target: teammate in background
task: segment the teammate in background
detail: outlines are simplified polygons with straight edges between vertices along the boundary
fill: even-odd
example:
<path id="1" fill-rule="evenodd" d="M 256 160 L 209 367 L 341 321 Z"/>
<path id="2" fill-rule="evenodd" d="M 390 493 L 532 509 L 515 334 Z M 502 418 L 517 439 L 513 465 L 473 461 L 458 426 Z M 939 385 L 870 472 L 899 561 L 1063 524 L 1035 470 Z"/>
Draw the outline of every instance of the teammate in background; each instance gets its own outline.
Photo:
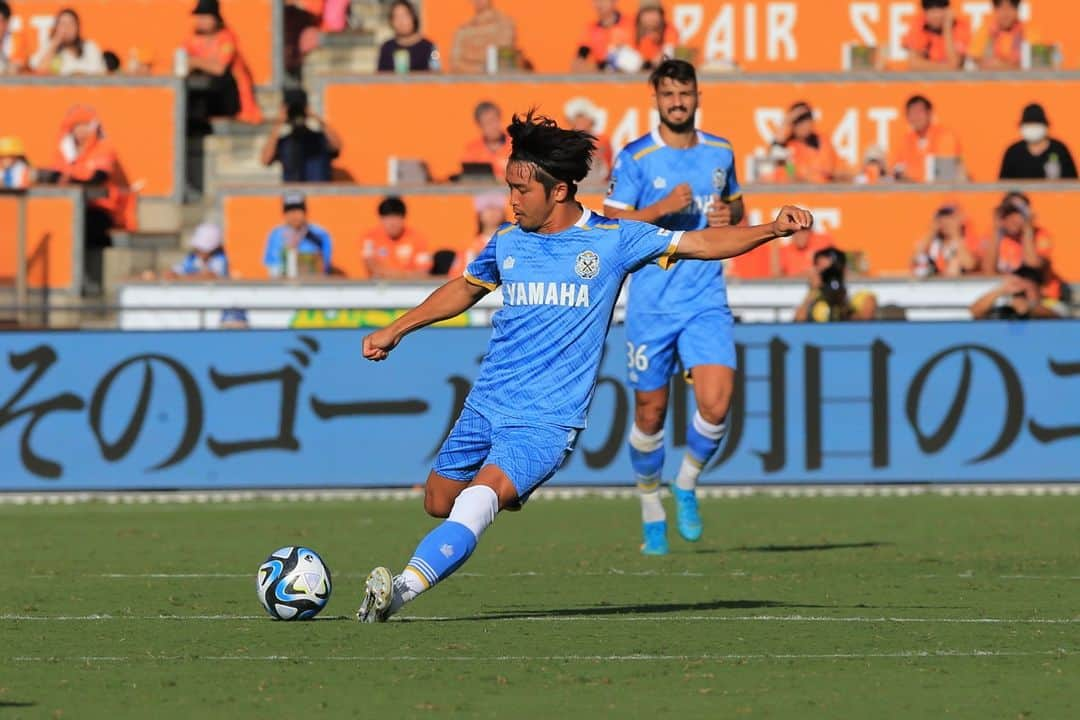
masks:
<path id="1" fill-rule="evenodd" d="M 676 264 L 668 273 L 656 265 L 643 268 L 631 279 L 626 321 L 629 384 L 635 389 L 635 420 L 629 438 L 630 455 L 641 499 L 645 555 L 662 555 L 668 552 L 666 515 L 659 494 L 664 462 L 664 429 L 670 379 L 677 369 L 677 361 L 691 375 L 698 409 L 687 432 L 688 448 L 672 488 L 680 533 L 687 541 L 698 541 L 702 531 L 695 490 L 700 473 L 721 442 L 734 383 L 735 363 L 732 314 L 728 306 L 721 262 Z M 612 217 L 649 222 L 672 231 L 688 231 L 739 224 L 744 214 L 731 143 L 694 127 L 699 96 L 694 67 L 685 61 L 666 60 L 650 75 L 661 123 L 657 129 L 627 145 L 617 159 L 605 207 Z"/>
<path id="2" fill-rule="evenodd" d="M 687 232 L 666 230 L 645 223 L 599 217 L 576 202 L 577 185 L 589 170 L 595 139 L 585 132 L 561 129 L 554 121 L 529 115 L 515 118 L 508 129 L 513 146 L 505 174 L 516 224 L 505 223 L 463 275 L 446 283 L 419 306 L 363 339 L 363 354 L 368 360 L 383 361 L 408 333 L 462 313 L 502 284 L 504 304 L 493 321 L 493 334 L 478 377 L 426 483 L 425 510 L 434 517 L 447 518 L 421 541 L 404 571 L 395 577 L 384 567 L 376 567 L 368 577 L 358 619 L 364 622 L 381 622 L 460 567 L 474 551 L 479 538 L 501 509 L 516 509 L 562 465 L 585 421 L 615 303 L 626 276 L 650 263 L 683 259 L 716 260 L 734 256 L 813 224 L 809 211 L 785 206 L 772 224 L 753 227 L 719 227 Z"/>

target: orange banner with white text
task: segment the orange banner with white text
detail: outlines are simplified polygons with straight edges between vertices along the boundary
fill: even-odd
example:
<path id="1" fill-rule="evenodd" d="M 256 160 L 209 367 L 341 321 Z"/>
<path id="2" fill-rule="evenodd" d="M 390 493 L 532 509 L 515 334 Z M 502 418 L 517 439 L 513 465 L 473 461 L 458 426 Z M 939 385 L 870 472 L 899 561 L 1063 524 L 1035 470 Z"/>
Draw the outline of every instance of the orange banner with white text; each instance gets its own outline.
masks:
<path id="1" fill-rule="evenodd" d="M 915 245 L 929 233 L 934 212 L 945 203 L 959 206 L 978 239 L 988 238 L 993 231 L 993 209 L 1001 202 L 1004 191 L 949 192 L 929 190 L 925 192 L 890 192 L 883 190 L 844 192 L 817 191 L 788 194 L 752 188 L 745 196 L 750 223 L 769 222 L 783 204 L 799 204 L 814 211 L 818 229 L 831 235 L 842 250 L 864 252 L 871 274 L 879 276 L 908 275 Z M 269 275 L 262 261 L 268 233 L 282 222 L 280 194 L 260 196 L 224 196 L 223 203 L 227 255 L 238 278 L 263 279 Z M 332 264 L 348 277 L 366 279 L 359 238 L 377 223 L 376 209 L 380 196 L 320 195 L 314 190 L 308 194 L 309 220 L 329 231 L 333 242 Z M 478 226 L 471 196 L 466 194 L 406 196 L 407 223 L 427 238 L 430 249 L 464 249 L 472 243 Z M 1069 280 L 1080 280 L 1080 237 L 1072 222 L 1080 194 L 1080 187 L 1074 192 L 1030 191 L 1036 224 L 1048 231 L 1054 241 L 1053 263 L 1057 272 Z M 768 247 L 756 254 L 734 261 L 733 276 L 758 277 L 768 275 Z M 603 196 L 585 193 L 580 200 L 595 211 L 603 210 Z"/>
<path id="2" fill-rule="evenodd" d="M 17 269 L 17 233 L 19 204 L 25 202 L 27 278 L 29 288 L 63 290 L 70 289 L 74 279 L 74 228 L 79 220 L 76 216 L 77 204 L 73 198 L 65 196 L 4 195 L 0 196 L 0 285 L 14 285 Z"/>
<path id="3" fill-rule="evenodd" d="M 1029 102 L 1042 102 L 1052 123 L 1051 134 L 1080 150 L 1080 81 L 970 81 L 934 84 L 903 82 L 823 82 L 819 83 L 741 82 L 703 82 L 698 127 L 727 138 L 734 144 L 740 176 L 748 179 L 749 156 L 768 147 L 791 103 L 806 100 L 814 106 L 820 134 L 831 140 L 844 168 L 855 171 L 869 145 L 895 148 L 908 129 L 903 108 L 908 98 L 919 92 L 935 103 L 934 120 L 958 133 L 965 165 L 972 181 L 996 181 L 1005 148 L 1019 139 L 1018 127 L 1023 107 Z M 601 110 L 597 131 L 608 136 L 616 150 L 655 126 L 655 107 L 650 88 L 642 81 L 565 83 L 552 79 L 535 79 L 512 85 L 483 82 L 338 84 L 326 86 L 324 100 L 327 117 L 344 136 L 379 141 L 347 143 L 338 163 L 360 183 L 386 183 L 390 157 L 425 159 L 437 179 L 458 172 L 465 144 L 477 136 L 472 110 L 480 101 L 491 100 L 500 104 L 507 122 L 510 114 L 534 107 L 562 122 L 567 101 L 585 96 Z M 430 112 L 392 112 L 416 106 L 417 98 Z"/>
<path id="4" fill-rule="evenodd" d="M 677 31 L 680 46 L 695 48 L 699 67 L 733 62 L 742 70 L 758 72 L 838 71 L 844 69 L 844 48 L 849 43 L 885 48 L 889 61 L 903 60 L 902 41 L 921 10 L 919 0 L 663 0 L 667 23 Z M 495 6 L 515 20 L 520 47 L 539 73 L 568 72 L 587 25 L 597 21 L 593 3 L 585 0 L 500 0 Z M 1080 25 L 1080 4 L 1069 0 L 1027 0 L 1020 5 L 1020 18 L 1037 31 L 1040 42 L 1062 43 L 1065 67 L 1074 67 L 1075 49 L 1070 52 L 1071 29 Z M 451 50 L 454 33 L 474 12 L 472 0 L 439 0 L 424 3 L 423 31 L 447 54 Z M 989 21 L 993 8 L 991 0 L 954 0 L 953 6 L 968 19 L 974 32 Z M 619 11 L 636 14 L 638 5 L 635 0 L 617 0 Z"/>
<path id="5" fill-rule="evenodd" d="M 195 0 L 19 0 L 12 3 L 12 33 L 22 44 L 21 53 L 29 58 L 47 43 L 56 14 L 63 8 L 74 8 L 79 15 L 83 37 L 96 43 L 103 51 L 110 50 L 120 58 L 122 69 L 133 52 L 148 58 L 154 75 L 172 74 L 175 51 L 192 32 L 191 12 L 196 5 Z M 222 14 L 227 25 L 237 34 L 240 47 L 258 86 L 272 82 L 273 63 L 273 0 L 221 0 Z"/>
<path id="6" fill-rule="evenodd" d="M 90 85 L 73 80 L 70 85 L 23 83 L 16 79 L 0 81 L 0 108 L 23 108 L 20 112 L 5 113 L 0 123 L 0 134 L 16 136 L 24 142 L 29 163 L 35 168 L 51 168 L 57 153 L 61 123 L 70 107 L 77 104 L 91 105 L 97 112 L 104 132 L 115 148 L 120 162 L 130 183 L 139 187 L 142 196 L 172 196 L 175 189 L 175 168 L 184 161 L 174 139 L 174 126 L 178 99 L 176 89 L 168 84 L 148 86 Z"/>

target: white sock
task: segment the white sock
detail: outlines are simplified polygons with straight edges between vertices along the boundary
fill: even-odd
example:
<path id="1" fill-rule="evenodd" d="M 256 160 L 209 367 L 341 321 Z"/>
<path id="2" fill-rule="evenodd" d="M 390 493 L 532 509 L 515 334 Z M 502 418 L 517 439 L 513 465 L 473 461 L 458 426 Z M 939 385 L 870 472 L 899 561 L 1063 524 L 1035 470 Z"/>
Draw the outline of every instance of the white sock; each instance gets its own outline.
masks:
<path id="1" fill-rule="evenodd" d="M 678 489 L 686 491 L 693 491 L 696 487 L 697 481 L 702 471 L 703 467 L 688 453 L 684 456 L 674 483 Z"/>
<path id="2" fill-rule="evenodd" d="M 660 498 L 659 485 L 655 485 L 651 490 L 645 490 L 639 487 L 642 513 L 642 522 L 647 523 L 658 522 L 666 520 L 666 515 Z"/>
<path id="3" fill-rule="evenodd" d="M 429 588 L 427 584 L 419 575 L 407 568 L 400 574 L 394 577 L 393 584 L 393 593 L 389 613 L 395 613 L 404 605 Z"/>

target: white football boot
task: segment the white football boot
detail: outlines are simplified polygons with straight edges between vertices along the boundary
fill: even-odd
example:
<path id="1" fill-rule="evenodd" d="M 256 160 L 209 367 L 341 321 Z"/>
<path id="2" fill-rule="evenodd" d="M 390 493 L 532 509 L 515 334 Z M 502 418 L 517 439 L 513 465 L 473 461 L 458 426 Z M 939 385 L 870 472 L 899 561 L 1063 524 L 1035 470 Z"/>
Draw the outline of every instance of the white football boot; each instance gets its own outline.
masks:
<path id="1" fill-rule="evenodd" d="M 385 622 L 389 619 L 391 605 L 395 591 L 393 577 L 390 571 L 384 567 L 377 567 L 371 571 L 366 581 L 364 596 L 360 607 L 357 612 L 357 619 L 363 623 L 374 623 Z"/>

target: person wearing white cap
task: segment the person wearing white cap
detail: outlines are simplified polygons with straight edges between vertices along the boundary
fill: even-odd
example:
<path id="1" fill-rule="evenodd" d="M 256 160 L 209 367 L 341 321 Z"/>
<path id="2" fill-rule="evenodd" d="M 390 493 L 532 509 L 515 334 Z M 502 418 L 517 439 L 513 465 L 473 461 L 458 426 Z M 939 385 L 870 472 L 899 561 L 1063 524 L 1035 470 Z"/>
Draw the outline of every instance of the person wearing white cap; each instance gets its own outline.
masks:
<path id="1" fill-rule="evenodd" d="M 222 231 L 218 225 L 211 223 L 203 223 L 196 227 L 189 240 L 190 251 L 183 261 L 164 273 L 166 279 L 201 280 L 215 280 L 229 277 L 229 269 L 227 257 L 224 251 Z"/>

